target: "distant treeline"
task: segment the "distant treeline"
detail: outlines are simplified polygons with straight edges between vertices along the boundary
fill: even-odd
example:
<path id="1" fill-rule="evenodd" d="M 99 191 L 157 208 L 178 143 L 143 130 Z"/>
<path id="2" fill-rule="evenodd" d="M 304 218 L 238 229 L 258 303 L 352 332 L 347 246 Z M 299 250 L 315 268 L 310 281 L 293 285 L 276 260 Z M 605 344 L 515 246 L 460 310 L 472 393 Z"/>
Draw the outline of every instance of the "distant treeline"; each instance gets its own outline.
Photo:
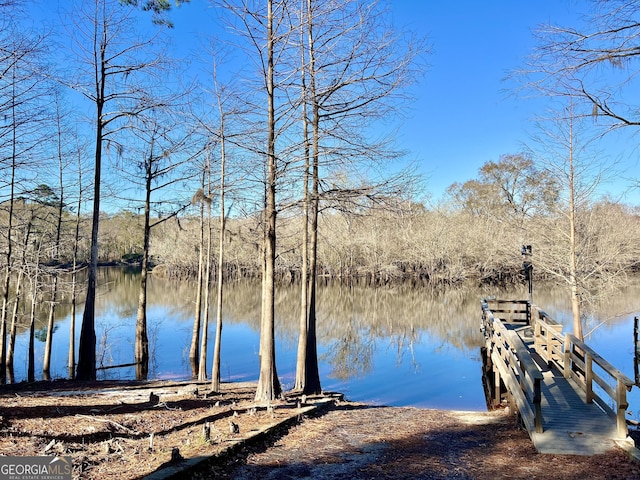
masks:
<path id="1" fill-rule="evenodd" d="M 472 278 L 483 284 L 522 282 L 522 245 L 532 245 L 534 275 L 548 278 L 563 275 L 565 267 L 559 259 L 568 251 L 567 241 L 563 242 L 562 218 L 549 215 L 517 220 L 513 218 L 477 214 L 466 210 L 445 208 L 428 209 L 418 203 L 393 210 L 371 211 L 364 215 L 340 213 L 324 213 L 319 223 L 318 275 L 330 278 L 358 279 L 377 284 L 401 280 L 412 280 L 432 284 L 457 284 Z M 600 265 L 604 272 L 616 268 L 630 273 L 638 270 L 640 255 L 640 217 L 637 210 L 616 203 L 605 202 L 594 205 L 589 213 L 590 223 L 583 225 L 586 240 L 580 249 L 583 260 Z M 171 276 L 196 275 L 198 266 L 197 220 L 168 221 L 153 237 L 152 248 L 156 273 Z M 225 273 L 230 277 L 259 277 L 261 272 L 260 237 L 259 219 L 232 219 L 227 223 Z M 289 216 L 280 220 L 277 264 L 280 280 L 295 281 L 300 275 L 301 251 L 299 241 L 302 218 Z M 211 228 L 218 229 L 215 220 Z"/>
<path id="2" fill-rule="evenodd" d="M 484 283 L 509 283 L 522 281 L 522 245 L 532 245 L 535 276 L 551 278 L 565 274 L 568 251 L 563 214 L 549 214 L 520 217 L 498 210 L 491 212 L 449 204 L 431 208 L 416 202 L 398 202 L 394 208 L 368 210 L 360 214 L 326 210 L 319 217 L 318 276 L 336 279 L 356 279 L 377 284 L 409 280 L 432 284 L 455 284 L 471 279 Z M 630 273 L 638 270 L 640 257 L 640 217 L 638 209 L 607 200 L 595 203 L 581 213 L 578 251 L 583 270 L 594 269 L 594 278 L 613 271 Z M 13 258 L 29 264 L 38 256 L 40 263 L 46 265 L 70 265 L 73 254 L 76 217 L 65 212 L 59 245 L 55 249 L 54 230 L 47 223 L 49 206 L 34 202 L 19 202 L 13 210 L 14 239 Z M 200 221 L 196 215 L 184 215 L 161 223 L 151 231 L 151 249 L 153 272 L 172 277 L 196 276 L 198 270 Z M 228 218 L 225 233 L 225 254 L 224 273 L 230 278 L 260 277 L 261 273 L 261 231 L 260 215 Z M 143 242 L 143 218 L 129 210 L 110 215 L 104 214 L 100 226 L 99 258 L 101 264 L 134 263 L 140 258 Z M 277 269 L 279 280 L 289 282 L 299 280 L 302 254 L 300 240 L 303 217 L 294 213 L 278 217 Z M 78 247 L 78 263 L 87 262 L 89 257 L 89 218 L 81 216 Z M 212 239 L 218 239 L 219 220 L 215 216 L 211 220 Z M 215 254 L 212 258 L 214 270 L 218 268 Z M 0 216 L 0 225 L 8 220 L 6 216 Z"/>

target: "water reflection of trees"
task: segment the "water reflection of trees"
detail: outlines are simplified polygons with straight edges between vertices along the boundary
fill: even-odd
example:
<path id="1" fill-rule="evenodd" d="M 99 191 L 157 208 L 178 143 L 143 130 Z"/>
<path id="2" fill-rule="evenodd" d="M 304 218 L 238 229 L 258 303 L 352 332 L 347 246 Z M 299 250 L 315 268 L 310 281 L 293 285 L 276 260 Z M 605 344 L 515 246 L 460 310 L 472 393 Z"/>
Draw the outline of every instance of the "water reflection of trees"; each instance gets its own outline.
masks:
<path id="1" fill-rule="evenodd" d="M 585 338 L 588 342 L 590 334 L 600 329 L 606 330 L 613 328 L 621 322 L 627 321 L 640 313 L 640 298 L 637 293 L 640 288 L 640 278 L 629 276 L 626 287 L 621 288 L 613 295 L 597 294 L 590 296 L 598 301 L 593 301 L 583 309 L 583 320 Z M 564 285 L 555 286 L 545 285 L 534 293 L 534 302 L 554 319 L 571 329 L 571 307 L 568 287 Z"/>
<path id="2" fill-rule="evenodd" d="M 484 287 L 482 290 L 471 284 L 446 288 L 403 285 L 378 287 L 332 283 L 321 287 L 318 296 L 318 340 L 324 361 L 331 366 L 333 376 L 340 379 L 363 375 L 374 368 L 373 357 L 377 349 L 390 348 L 395 352 L 397 364 L 410 361 L 414 368 L 429 368 L 417 364 L 413 348 L 420 343 L 459 350 L 464 355 L 477 351 L 484 341 L 479 329 L 480 315 L 479 299 L 491 295 L 503 298 L 527 298 L 524 286 L 505 289 Z M 260 305 L 259 284 L 255 282 L 239 281 L 229 285 L 225 301 L 226 323 L 243 323 L 259 332 Z M 299 288 L 294 285 L 282 285 L 276 291 L 276 325 L 279 342 L 283 342 L 290 348 L 295 345 L 297 338 L 299 303 Z M 187 281 L 178 282 L 155 278 L 152 301 L 174 311 L 173 317 L 190 322 L 193 285 Z M 563 317 L 562 311 L 570 310 L 565 292 L 555 286 L 539 285 L 535 293 L 534 302 L 548 306 L 548 313 Z M 615 305 L 606 305 L 606 312 L 619 311 L 621 306 L 632 310 L 635 297 L 630 293 L 628 297 L 615 299 Z"/>
<path id="3" fill-rule="evenodd" d="M 448 289 L 414 288 L 410 286 L 374 287 L 336 284 L 322 286 L 318 295 L 318 339 L 323 361 L 332 367 L 332 376 L 342 379 L 361 375 L 371 371 L 375 349 L 392 348 L 399 364 L 408 360 L 415 368 L 419 368 L 414 354 L 414 345 L 426 342 L 439 345 L 446 345 L 464 352 L 477 349 L 483 343 L 479 328 L 478 297 L 470 287 L 456 287 Z M 150 286 L 149 298 L 150 306 L 158 306 L 177 321 L 189 325 L 191 318 L 194 285 L 190 282 L 154 278 Z M 241 281 L 230 284 L 225 297 L 225 324 L 242 323 L 255 330 L 259 331 L 260 306 L 259 283 Z M 299 308 L 299 288 L 294 285 L 282 285 L 276 291 L 276 327 L 279 342 L 291 349 L 297 340 Z M 116 280 L 108 295 L 122 301 L 119 311 L 126 311 L 136 305 L 136 289 L 131 287 L 129 278 L 124 277 L 121 288 Z"/>
<path id="4" fill-rule="evenodd" d="M 430 346 L 434 349 L 454 349 L 465 355 L 476 354 L 483 341 L 479 328 L 480 298 L 493 295 L 503 298 L 527 298 L 524 287 L 514 287 L 508 290 L 484 288 L 479 290 L 475 285 L 434 289 L 430 287 L 402 284 L 380 287 L 332 283 L 321 286 L 318 295 L 318 342 L 323 361 L 331 368 L 331 375 L 339 379 L 351 378 L 372 371 L 375 352 L 392 351 L 398 365 L 408 363 L 415 369 L 428 369 L 430 365 L 420 365 L 415 353 L 416 346 Z M 134 324 L 138 298 L 139 273 L 135 269 L 119 268 L 100 268 L 97 304 L 97 324 L 105 330 L 105 363 L 121 349 L 128 350 L 133 338 L 125 338 Z M 149 329 L 192 329 L 195 283 L 190 281 L 151 277 L 149 288 Z M 244 324 L 255 331 L 259 331 L 260 307 L 260 282 L 238 281 L 229 284 L 225 297 L 225 325 Z M 299 308 L 299 287 L 295 285 L 278 286 L 276 296 L 276 328 L 279 344 L 291 350 L 297 343 Z M 627 292 L 609 298 L 594 312 L 592 328 L 612 316 L 611 324 L 618 321 L 622 312 L 624 321 L 638 312 L 637 282 L 631 282 Z M 570 309 L 566 292 L 554 286 L 535 285 L 533 301 L 562 323 Z M 57 322 L 67 318 L 71 312 L 64 296 L 56 314 Z M 44 326 L 44 312 L 36 327 Z M 174 345 L 181 352 L 185 345 Z"/>

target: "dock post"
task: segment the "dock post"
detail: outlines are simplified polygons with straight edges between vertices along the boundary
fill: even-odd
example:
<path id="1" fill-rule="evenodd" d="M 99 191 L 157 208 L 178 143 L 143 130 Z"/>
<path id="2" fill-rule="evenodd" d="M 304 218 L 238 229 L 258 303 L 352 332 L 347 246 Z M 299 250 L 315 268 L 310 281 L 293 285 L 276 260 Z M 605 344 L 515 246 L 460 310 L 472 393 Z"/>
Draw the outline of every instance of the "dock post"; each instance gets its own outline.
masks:
<path id="1" fill-rule="evenodd" d="M 497 365 L 494 364 L 493 368 L 494 374 L 494 385 L 493 400 L 493 404 L 494 408 L 499 406 L 501 403 L 501 379 L 499 371 Z"/>
<path id="2" fill-rule="evenodd" d="M 617 405 L 617 434 L 620 439 L 625 439 L 628 434 L 628 428 L 626 418 L 626 409 L 628 408 L 627 397 L 627 388 L 620 378 L 618 379 L 616 389 L 617 397 L 616 401 Z"/>
<path id="3" fill-rule="evenodd" d="M 586 403 L 593 403 L 593 365 L 592 356 L 589 352 L 585 352 L 584 358 L 585 372 L 585 385 Z"/>
<path id="4" fill-rule="evenodd" d="M 634 317 L 634 333 L 633 331 L 634 339 L 634 369 L 635 381 L 636 385 L 640 385 L 640 375 L 639 362 L 640 351 L 639 340 L 639 325 L 640 317 Z"/>
<path id="5" fill-rule="evenodd" d="M 564 370 L 563 374 L 566 379 L 570 378 L 571 372 L 571 343 L 568 332 L 566 333 L 564 343 Z"/>
<path id="6" fill-rule="evenodd" d="M 535 417 L 534 419 L 535 429 L 536 433 L 543 433 L 542 411 L 541 398 L 541 381 L 539 377 L 534 380 L 534 396 L 533 400 L 534 406 L 534 413 Z"/>

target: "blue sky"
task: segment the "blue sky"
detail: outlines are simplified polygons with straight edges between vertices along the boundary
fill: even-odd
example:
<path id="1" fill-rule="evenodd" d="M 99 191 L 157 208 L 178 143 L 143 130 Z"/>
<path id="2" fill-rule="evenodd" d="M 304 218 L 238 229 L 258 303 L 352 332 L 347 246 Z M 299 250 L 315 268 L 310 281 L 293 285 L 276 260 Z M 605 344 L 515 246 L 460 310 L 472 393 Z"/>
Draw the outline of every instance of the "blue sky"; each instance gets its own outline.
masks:
<path id="1" fill-rule="evenodd" d="M 559 0 L 515 1 L 404 1 L 394 0 L 391 4 L 397 23 L 427 35 L 433 47 L 429 61 L 431 66 L 419 87 L 412 120 L 403 129 L 402 144 L 406 144 L 418 156 L 430 178 L 429 185 L 436 197 L 448 186 L 455 182 L 462 182 L 475 177 L 480 166 L 490 160 L 497 160 L 500 155 L 520 152 L 527 139 L 527 130 L 536 109 L 532 102 L 515 99 L 509 90 L 515 85 L 504 80 L 509 73 L 520 66 L 533 47 L 532 30 L 544 22 L 563 22 L 570 19 L 572 12 L 567 1 Z"/>
<path id="2" fill-rule="evenodd" d="M 396 26 L 427 37 L 432 50 L 427 59 L 429 66 L 424 76 L 412 92 L 416 99 L 398 131 L 398 146 L 409 151 L 409 158 L 416 161 L 425 177 L 432 200 L 437 201 L 450 184 L 475 178 L 479 169 L 485 162 L 498 159 L 501 155 L 521 152 L 534 133 L 533 118 L 545 109 L 542 101 L 515 97 L 513 93 L 515 82 L 505 80 L 509 73 L 521 66 L 534 47 L 533 31 L 542 24 L 577 25 L 591 2 L 586 1 L 558 0 L 523 1 L 519 0 L 380 0 L 388 6 Z M 195 42 L 199 32 L 212 33 L 217 30 L 216 17 L 207 0 L 193 0 L 172 12 L 177 40 L 185 48 Z M 634 177 L 633 142 L 620 151 L 610 154 L 617 157 L 622 155 L 628 168 L 625 177 Z M 626 191 L 631 182 L 620 179 L 604 187 L 616 194 Z M 628 191 L 623 200 L 634 205 L 640 205 L 640 191 Z"/>
<path id="3" fill-rule="evenodd" d="M 453 2 L 446 0 L 379 0 L 388 7 L 397 27 L 409 30 L 427 38 L 432 50 L 427 59 L 429 67 L 421 81 L 412 91 L 415 101 L 398 131 L 397 143 L 400 148 L 408 150 L 410 159 L 415 161 L 424 175 L 432 200 L 437 201 L 450 184 L 475 178 L 479 169 L 485 162 L 498 159 L 501 155 L 521 152 L 534 133 L 533 118 L 544 111 L 542 100 L 518 98 L 512 95 L 516 83 L 504 80 L 509 73 L 521 66 L 534 45 L 532 31 L 542 24 L 576 25 L 590 4 L 588 0 L 460 0 Z M 172 32 L 176 46 L 182 54 L 198 50 L 202 44 L 201 36 L 220 33 L 221 29 L 216 13 L 208 0 L 193 0 L 170 13 L 175 26 Z M 604 150 L 612 156 L 623 156 L 627 170 L 623 177 L 635 177 L 636 156 L 633 135 L 627 134 L 622 142 L 617 138 L 619 151 Z M 632 181 L 620 179 L 604 187 L 617 194 L 627 190 Z M 634 205 L 640 205 L 640 190 L 628 191 L 623 200 Z M 41 4 L 51 8 L 53 0 L 39 0 Z"/>

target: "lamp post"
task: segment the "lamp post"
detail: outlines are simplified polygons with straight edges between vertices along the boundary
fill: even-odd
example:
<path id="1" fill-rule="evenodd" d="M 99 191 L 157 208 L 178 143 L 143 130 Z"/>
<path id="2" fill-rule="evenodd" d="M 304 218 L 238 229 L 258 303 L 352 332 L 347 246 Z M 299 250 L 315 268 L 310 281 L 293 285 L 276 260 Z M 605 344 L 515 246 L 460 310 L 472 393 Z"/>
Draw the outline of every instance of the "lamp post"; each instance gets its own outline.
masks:
<path id="1" fill-rule="evenodd" d="M 521 249 L 521 253 L 523 257 L 523 271 L 528 284 L 529 304 L 527 310 L 527 315 L 529 324 L 531 320 L 531 309 L 533 302 L 533 296 L 532 273 L 533 269 L 532 260 L 532 245 L 523 245 Z"/>

